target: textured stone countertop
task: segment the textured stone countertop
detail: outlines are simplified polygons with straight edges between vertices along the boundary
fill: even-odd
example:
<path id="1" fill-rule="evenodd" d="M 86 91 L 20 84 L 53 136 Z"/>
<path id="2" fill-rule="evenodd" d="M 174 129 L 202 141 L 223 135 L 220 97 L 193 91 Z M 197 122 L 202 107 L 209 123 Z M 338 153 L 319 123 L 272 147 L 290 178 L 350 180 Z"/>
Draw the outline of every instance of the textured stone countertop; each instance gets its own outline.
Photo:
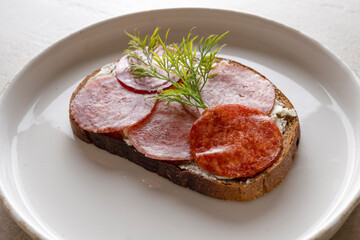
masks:
<path id="1" fill-rule="evenodd" d="M 341 58 L 356 73 L 360 76 L 360 0 L 354 0 L 296 0 L 292 1 L 278 0 L 267 1 L 263 0 L 224 0 L 220 1 L 208 0 L 185 0 L 179 1 L 165 0 L 149 1 L 141 0 L 127 1 L 107 0 L 101 1 L 91 0 L 87 1 L 77 0 L 13 0 L 11 1 L 0 1 L 0 90 L 4 88 L 7 82 L 11 80 L 18 71 L 34 57 L 55 42 L 75 31 L 102 20 L 128 13 L 145 10 L 180 7 L 208 7 L 235 10 L 250 13 L 274 20 L 296 29 L 302 32 L 326 46 Z M 6 239 L 17 240 L 30 238 L 7 214 L 0 205 L 0 239 Z M 333 238 L 334 240 L 347 239 L 360 239 L 360 205 L 353 212 L 345 223 Z"/>

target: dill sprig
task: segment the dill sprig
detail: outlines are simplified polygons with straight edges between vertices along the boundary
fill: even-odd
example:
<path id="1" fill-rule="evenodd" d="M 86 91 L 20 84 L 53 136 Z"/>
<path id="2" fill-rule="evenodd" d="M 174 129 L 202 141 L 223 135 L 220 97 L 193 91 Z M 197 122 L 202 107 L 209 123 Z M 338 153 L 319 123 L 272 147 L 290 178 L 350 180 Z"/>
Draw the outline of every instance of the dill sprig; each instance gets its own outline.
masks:
<path id="1" fill-rule="evenodd" d="M 224 45 L 215 49 L 219 42 L 228 32 L 221 35 L 211 35 L 206 38 L 202 37 L 196 46 L 194 42 L 198 39 L 198 36 L 192 36 L 192 28 L 186 38 L 184 36 L 180 44 L 174 43 L 167 45 L 169 31 L 168 29 L 163 40 L 160 36 L 158 27 L 150 37 L 146 35 L 143 41 L 138 34 L 133 35 L 126 33 L 131 39 L 129 43 L 130 47 L 124 52 L 136 61 L 131 61 L 130 68 L 131 74 L 137 78 L 146 77 L 153 77 L 171 82 L 174 87 L 160 92 L 155 98 L 169 102 L 179 102 L 187 105 L 205 109 L 207 107 L 203 101 L 200 94 L 208 79 L 215 77 L 209 73 L 214 66 L 216 56 L 220 50 Z M 181 81 L 174 81 L 172 76 L 180 77 Z M 160 49 L 164 51 L 162 54 L 158 54 Z M 164 72 L 159 72 L 160 68 Z"/>

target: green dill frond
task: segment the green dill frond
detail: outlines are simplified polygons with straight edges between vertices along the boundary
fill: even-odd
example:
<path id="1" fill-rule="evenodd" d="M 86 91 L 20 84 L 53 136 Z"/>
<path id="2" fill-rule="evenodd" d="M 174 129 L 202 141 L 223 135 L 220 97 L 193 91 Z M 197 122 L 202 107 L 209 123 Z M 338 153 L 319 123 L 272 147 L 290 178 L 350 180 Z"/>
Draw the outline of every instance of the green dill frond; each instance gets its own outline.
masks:
<path id="1" fill-rule="evenodd" d="M 165 90 L 159 93 L 155 98 L 172 102 L 179 102 L 187 105 L 205 109 L 207 107 L 204 103 L 200 94 L 208 79 L 215 77 L 209 74 L 213 67 L 217 54 L 223 46 L 216 48 L 219 42 L 228 32 L 226 32 L 221 35 L 211 35 L 206 38 L 201 37 L 196 47 L 195 42 L 199 36 L 192 36 L 193 27 L 185 38 L 184 36 L 180 44 L 173 43 L 168 45 L 167 41 L 169 32 L 169 28 L 167 31 L 163 41 L 159 34 L 159 28 L 156 28 L 153 34 L 149 38 L 147 34 L 142 41 L 138 33 L 133 34 L 125 33 L 131 38 L 129 42 L 130 47 L 124 53 L 133 60 L 130 66 L 131 72 L 136 78 L 147 77 L 154 77 L 171 82 L 174 88 Z M 171 78 L 173 74 L 181 79 L 178 83 Z M 161 56 L 156 51 L 161 48 L 165 51 Z M 163 70 L 166 74 L 160 73 L 157 69 Z"/>

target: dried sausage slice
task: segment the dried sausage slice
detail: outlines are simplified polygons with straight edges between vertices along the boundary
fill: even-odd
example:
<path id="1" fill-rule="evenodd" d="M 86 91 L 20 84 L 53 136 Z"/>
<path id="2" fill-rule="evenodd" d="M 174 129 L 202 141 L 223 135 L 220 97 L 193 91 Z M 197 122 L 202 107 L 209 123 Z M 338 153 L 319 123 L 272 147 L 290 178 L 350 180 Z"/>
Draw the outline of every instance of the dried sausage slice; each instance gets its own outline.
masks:
<path id="1" fill-rule="evenodd" d="M 250 177 L 272 165 L 277 160 L 282 149 L 283 139 L 278 127 L 272 119 L 257 109 L 241 105 L 233 104 L 228 105 L 219 105 L 206 109 L 198 120 L 194 124 L 191 130 L 190 137 L 190 145 L 193 157 L 199 166 L 207 171 L 219 176 L 235 178 L 244 177 Z"/>
<path id="2" fill-rule="evenodd" d="M 265 114 L 269 114 L 274 106 L 275 98 L 275 91 L 272 83 L 264 77 L 253 70 L 238 63 L 222 61 L 209 73 L 217 75 L 213 78 L 208 80 L 201 93 L 204 102 L 209 108 L 218 104 L 239 104 L 256 108 L 265 113 Z"/>
<path id="3" fill-rule="evenodd" d="M 112 76 L 103 76 L 95 79 L 89 83 L 86 84 L 76 95 L 71 104 L 71 113 L 75 121 L 81 128 L 91 132 L 100 133 L 106 133 L 118 131 L 135 124 L 149 115 L 154 107 L 156 100 L 146 98 L 153 95 L 147 95 L 139 94 L 129 91 L 123 87 L 119 83 L 116 77 Z"/>
<path id="4" fill-rule="evenodd" d="M 163 101 L 157 103 L 153 112 L 148 118 L 129 129 L 128 133 L 128 137 L 133 146 L 140 152 L 151 158 L 161 160 L 192 160 L 190 149 L 189 140 L 190 130 L 196 119 L 193 115 L 188 112 L 182 104 L 175 102 L 168 104 Z"/>
<path id="5" fill-rule="evenodd" d="M 126 55 L 121 58 L 116 67 L 116 75 L 120 83 L 126 88 L 131 91 L 138 93 L 146 94 L 151 93 L 155 93 L 163 89 L 168 88 L 173 85 L 169 81 L 156 78 L 148 77 L 136 78 L 132 75 L 130 71 L 130 67 L 131 63 L 135 62 L 140 65 L 142 64 L 141 62 L 129 57 L 130 56 Z M 157 50 L 157 54 L 161 57 L 164 51 L 160 46 Z M 145 59 L 145 55 L 139 51 L 134 52 L 139 56 Z M 171 77 L 173 81 L 178 81 L 181 79 L 172 75 Z M 165 71 L 157 67 L 158 72 L 166 75 Z"/>

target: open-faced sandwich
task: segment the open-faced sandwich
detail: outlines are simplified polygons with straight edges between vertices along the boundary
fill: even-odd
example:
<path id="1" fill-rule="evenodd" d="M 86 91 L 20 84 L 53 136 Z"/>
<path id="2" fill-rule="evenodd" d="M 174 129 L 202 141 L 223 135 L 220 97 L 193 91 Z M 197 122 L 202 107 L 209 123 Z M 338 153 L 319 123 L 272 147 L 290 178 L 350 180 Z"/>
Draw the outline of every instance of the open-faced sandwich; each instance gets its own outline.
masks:
<path id="1" fill-rule="evenodd" d="M 153 34 L 142 39 L 136 34 L 130 36 L 130 46 L 121 59 L 96 70 L 85 78 L 73 93 L 70 102 L 70 121 L 74 134 L 82 140 L 117 155 L 125 158 L 179 185 L 209 196 L 225 200 L 248 201 L 255 199 L 271 191 L 282 182 L 290 168 L 297 150 L 300 136 L 299 122 L 296 111 L 286 96 L 265 77 L 256 71 L 237 62 L 217 57 L 219 41 L 227 34 L 215 35 L 200 39 L 191 36 L 191 32 L 178 44 L 167 44 L 167 34 L 163 40 L 156 29 Z"/>

